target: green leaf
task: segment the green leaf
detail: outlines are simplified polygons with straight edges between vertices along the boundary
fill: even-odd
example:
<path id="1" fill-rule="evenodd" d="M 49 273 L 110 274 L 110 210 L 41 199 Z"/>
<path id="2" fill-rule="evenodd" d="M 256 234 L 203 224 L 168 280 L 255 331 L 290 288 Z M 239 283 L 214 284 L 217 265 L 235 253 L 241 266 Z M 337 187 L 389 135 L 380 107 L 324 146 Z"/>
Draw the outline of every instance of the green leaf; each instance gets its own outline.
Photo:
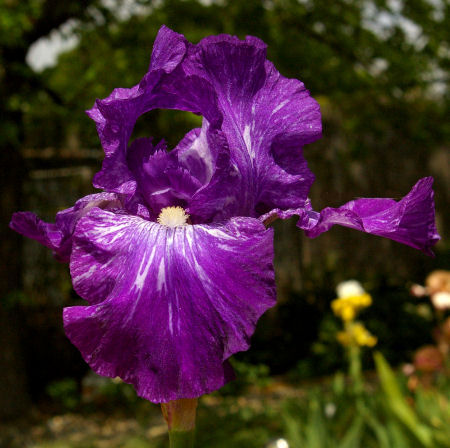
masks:
<path id="1" fill-rule="evenodd" d="M 297 419 L 286 412 L 284 415 L 284 422 L 286 430 L 286 434 L 289 441 L 290 446 L 293 448 L 301 448 L 306 446 L 305 440 L 302 434 L 301 427 Z"/>
<path id="2" fill-rule="evenodd" d="M 378 448 L 392 448 L 389 442 L 389 438 L 387 430 L 385 426 L 373 416 L 371 412 L 364 407 L 362 405 L 359 410 L 363 416 L 365 421 L 369 428 L 371 428 L 375 435 L 378 444 Z"/>
<path id="3" fill-rule="evenodd" d="M 407 403 L 402 393 L 395 377 L 394 373 L 385 359 L 380 352 L 374 354 L 377 372 L 385 395 L 386 404 L 392 412 L 410 431 L 421 444 L 426 447 L 432 447 L 433 439 L 431 429 L 421 424 L 417 416 Z"/>
<path id="4" fill-rule="evenodd" d="M 364 422 L 362 416 L 357 416 L 353 422 L 352 425 L 345 435 L 342 441 L 339 445 L 339 448 L 359 448 L 361 445 L 361 439 L 362 433 L 364 426 Z"/>
<path id="5" fill-rule="evenodd" d="M 404 431 L 400 424 L 392 420 L 389 420 L 386 425 L 389 436 L 391 442 L 390 446 L 393 448 L 417 448 L 413 445 L 411 445 L 408 439 L 405 435 Z"/>
<path id="6" fill-rule="evenodd" d="M 310 412 L 310 416 L 305 433 L 306 437 L 306 446 L 309 448 L 324 448 L 327 446 L 328 432 L 322 417 L 322 412 L 319 399 L 315 398 L 311 401 Z"/>

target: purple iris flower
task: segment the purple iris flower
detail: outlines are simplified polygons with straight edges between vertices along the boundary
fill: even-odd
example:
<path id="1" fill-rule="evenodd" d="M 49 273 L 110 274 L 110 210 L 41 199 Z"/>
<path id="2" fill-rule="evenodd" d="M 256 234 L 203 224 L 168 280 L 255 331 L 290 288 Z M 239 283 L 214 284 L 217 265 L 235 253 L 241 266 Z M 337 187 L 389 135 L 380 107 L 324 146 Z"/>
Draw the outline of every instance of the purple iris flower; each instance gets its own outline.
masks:
<path id="1" fill-rule="evenodd" d="M 69 262 L 74 289 L 89 305 L 64 308 L 64 325 L 66 333 L 95 372 L 132 383 L 140 396 L 154 402 L 165 402 L 181 398 L 193 398 L 220 388 L 234 376 L 227 360 L 234 353 L 247 349 L 258 318 L 276 302 L 273 264 L 273 231 L 264 225 L 276 217 L 300 216 L 298 226 L 312 238 L 338 224 L 393 239 L 430 253 L 430 248 L 439 238 L 435 229 L 432 178 L 426 178 L 419 181 L 405 198 L 398 202 L 388 199 L 358 199 L 336 209 L 328 208 L 319 213 L 312 210 L 307 196 L 314 179 L 302 154 L 302 146 L 321 137 L 321 119 L 319 107 L 300 81 L 283 77 L 266 58 L 266 46 L 261 40 L 249 36 L 243 41 L 229 35 L 211 36 L 194 45 L 163 25 L 155 41 L 149 70 L 139 84 L 129 89 L 115 89 L 107 99 L 97 101 L 88 114 L 95 121 L 105 154 L 102 170 L 94 177 L 94 186 L 105 191 L 81 199 L 72 207 L 57 214 L 55 223 L 45 223 L 29 212 L 14 213 L 11 228 L 50 247 L 59 260 Z M 154 144 L 150 137 L 129 141 L 138 116 L 157 108 L 189 111 L 203 116 L 202 127 L 188 132 L 173 151 L 167 152 L 164 142 Z"/>

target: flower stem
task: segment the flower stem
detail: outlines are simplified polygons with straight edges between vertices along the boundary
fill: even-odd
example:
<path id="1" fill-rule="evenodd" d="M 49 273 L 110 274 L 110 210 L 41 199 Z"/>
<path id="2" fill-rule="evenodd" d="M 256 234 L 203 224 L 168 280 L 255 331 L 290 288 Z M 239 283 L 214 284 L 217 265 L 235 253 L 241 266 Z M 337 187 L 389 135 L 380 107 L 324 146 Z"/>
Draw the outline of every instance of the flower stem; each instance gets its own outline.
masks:
<path id="1" fill-rule="evenodd" d="M 196 412 L 198 401 L 198 399 L 180 399 L 165 403 L 161 403 L 161 407 L 163 415 L 168 425 L 169 433 L 170 448 L 192 448 L 194 445 L 194 439 Z"/>
<path id="2" fill-rule="evenodd" d="M 187 431 L 178 431 L 172 430 L 174 431 L 169 431 L 169 448 L 193 448 L 194 446 L 195 430 Z"/>
<path id="3" fill-rule="evenodd" d="M 349 351 L 350 363 L 349 370 L 350 376 L 353 382 L 353 388 L 355 395 L 360 395 L 363 389 L 362 373 L 361 358 L 360 348 L 355 344 L 349 347 Z"/>

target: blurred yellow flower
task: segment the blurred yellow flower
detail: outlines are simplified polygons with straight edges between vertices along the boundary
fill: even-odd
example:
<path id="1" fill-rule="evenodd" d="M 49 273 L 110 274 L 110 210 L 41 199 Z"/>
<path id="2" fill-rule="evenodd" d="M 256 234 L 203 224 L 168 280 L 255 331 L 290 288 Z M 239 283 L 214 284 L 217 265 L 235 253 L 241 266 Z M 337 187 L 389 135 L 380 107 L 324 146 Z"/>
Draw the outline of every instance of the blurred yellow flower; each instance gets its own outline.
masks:
<path id="1" fill-rule="evenodd" d="M 372 303 L 372 299 L 370 295 L 364 292 L 363 294 L 355 296 L 350 296 L 338 298 L 334 300 L 331 304 L 332 309 L 335 315 L 347 322 L 353 320 L 358 312 L 363 308 L 370 306 Z"/>
<path id="2" fill-rule="evenodd" d="M 339 343 L 344 346 L 349 346 L 351 343 L 351 337 L 349 333 L 345 331 L 339 331 L 336 337 Z"/>
<path id="3" fill-rule="evenodd" d="M 362 323 L 356 322 L 348 325 L 345 331 L 341 331 L 337 333 L 337 339 L 342 345 L 347 346 L 352 345 L 374 347 L 377 342 L 377 338 L 374 336 L 366 329 Z"/>
<path id="4" fill-rule="evenodd" d="M 366 346 L 371 347 L 375 346 L 377 342 L 377 338 L 370 333 L 364 326 L 364 325 L 360 323 L 356 323 L 352 326 L 352 330 L 355 341 L 359 346 Z"/>
<path id="5" fill-rule="evenodd" d="M 355 280 L 351 280 L 340 283 L 337 287 L 338 298 L 334 300 L 331 304 L 332 309 L 335 315 L 339 317 L 346 322 L 349 322 L 354 320 L 358 312 L 363 308 L 370 306 L 372 303 L 372 299 L 370 295 L 366 293 L 360 283 Z"/>

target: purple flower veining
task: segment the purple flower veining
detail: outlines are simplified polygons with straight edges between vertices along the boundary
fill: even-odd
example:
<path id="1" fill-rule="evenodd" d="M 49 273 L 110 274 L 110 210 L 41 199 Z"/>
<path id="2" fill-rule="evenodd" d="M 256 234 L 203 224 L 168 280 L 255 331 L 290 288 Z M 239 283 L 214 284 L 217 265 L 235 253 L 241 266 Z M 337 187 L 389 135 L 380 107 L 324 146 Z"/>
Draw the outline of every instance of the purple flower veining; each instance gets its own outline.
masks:
<path id="1" fill-rule="evenodd" d="M 303 156 L 302 146 L 321 137 L 321 119 L 319 107 L 300 81 L 283 77 L 266 58 L 266 44 L 253 36 L 242 41 L 229 35 L 210 36 L 193 46 L 182 36 L 162 26 L 155 41 L 149 70 L 139 84 L 129 89 L 115 89 L 107 99 L 97 101 L 88 114 L 95 122 L 105 154 L 102 170 L 94 177 L 94 186 L 104 191 L 82 198 L 72 207 L 57 214 L 55 223 L 45 223 L 30 212 L 15 213 L 10 224 L 13 229 L 49 247 L 60 261 L 69 262 L 74 289 L 89 305 L 64 308 L 64 325 L 66 333 L 95 372 L 132 383 L 140 396 L 154 402 L 165 402 L 181 398 L 194 398 L 222 387 L 234 375 L 227 360 L 233 353 L 247 349 L 258 319 L 276 300 L 273 265 L 273 231 L 263 224 L 276 217 L 299 216 L 298 226 L 312 238 L 338 224 L 393 239 L 429 253 L 439 237 L 435 229 L 432 178 L 424 178 L 399 202 L 389 199 L 357 199 L 336 209 L 327 207 L 320 213 L 313 211 L 307 195 L 314 179 Z M 167 151 L 164 142 L 154 144 L 150 137 L 129 142 L 137 117 L 156 108 L 184 110 L 203 115 L 202 127 L 189 132 L 171 152 Z"/>

